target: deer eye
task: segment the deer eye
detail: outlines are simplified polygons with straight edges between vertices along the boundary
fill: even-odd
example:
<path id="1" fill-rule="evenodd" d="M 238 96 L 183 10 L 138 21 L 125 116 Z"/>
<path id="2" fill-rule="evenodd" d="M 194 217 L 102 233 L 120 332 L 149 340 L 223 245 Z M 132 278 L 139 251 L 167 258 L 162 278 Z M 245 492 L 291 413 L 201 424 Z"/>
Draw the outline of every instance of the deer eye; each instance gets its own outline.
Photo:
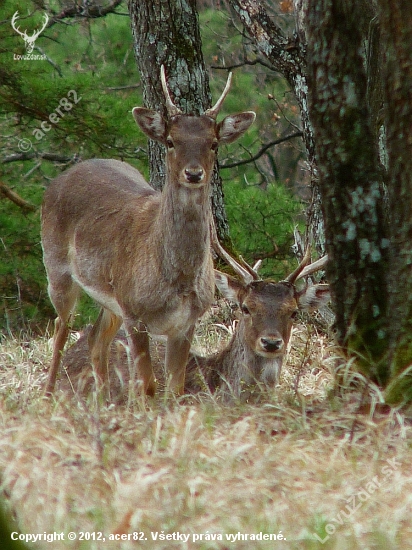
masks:
<path id="1" fill-rule="evenodd" d="M 298 317 L 299 310 L 296 310 L 292 312 L 291 315 L 291 319 L 294 320 Z"/>
<path id="2" fill-rule="evenodd" d="M 217 151 L 218 147 L 218 142 L 217 140 L 213 142 L 211 146 L 211 150 L 213 151 Z"/>
<path id="3" fill-rule="evenodd" d="M 167 138 L 166 143 L 166 144 L 168 148 L 169 149 L 170 149 L 174 148 L 174 144 L 171 138 Z"/>
<path id="4" fill-rule="evenodd" d="M 241 310 L 245 315 L 249 315 L 250 314 L 250 310 L 248 309 L 246 305 L 242 304 L 241 309 Z"/>

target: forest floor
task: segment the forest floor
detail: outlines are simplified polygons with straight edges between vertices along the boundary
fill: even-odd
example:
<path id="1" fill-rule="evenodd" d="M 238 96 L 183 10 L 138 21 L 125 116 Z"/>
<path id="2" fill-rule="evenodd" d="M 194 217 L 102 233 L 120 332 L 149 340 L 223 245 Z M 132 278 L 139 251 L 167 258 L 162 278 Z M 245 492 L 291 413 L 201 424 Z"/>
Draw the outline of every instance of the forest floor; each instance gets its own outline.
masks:
<path id="1" fill-rule="evenodd" d="M 231 549 L 403 549 L 412 548 L 412 519 L 411 418 L 405 413 L 385 406 L 379 390 L 369 384 L 336 354 L 332 341 L 312 323 L 301 322 L 294 328 L 292 347 L 278 387 L 271 394 L 259 392 L 253 400 L 223 405 L 211 395 L 176 398 L 164 392 L 146 401 L 135 395 L 123 405 L 105 404 L 94 395 L 80 399 L 59 389 L 49 401 L 41 395 L 51 355 L 51 339 L 0 339 L 0 476 L 2 497 L 14 520 L 14 537 L 41 536 L 30 548 L 47 549 L 187 549 L 194 550 Z M 198 344 L 208 332 L 209 346 L 215 347 L 228 331 L 217 325 L 214 335 L 200 327 Z"/>

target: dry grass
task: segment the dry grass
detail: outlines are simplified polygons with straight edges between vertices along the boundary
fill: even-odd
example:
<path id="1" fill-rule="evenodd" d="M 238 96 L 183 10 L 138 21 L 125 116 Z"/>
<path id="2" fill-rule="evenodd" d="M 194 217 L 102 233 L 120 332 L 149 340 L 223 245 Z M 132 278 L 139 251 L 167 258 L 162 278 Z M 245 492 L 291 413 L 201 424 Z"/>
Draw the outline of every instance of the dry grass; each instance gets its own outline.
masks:
<path id="1" fill-rule="evenodd" d="M 375 388 L 368 389 L 369 404 L 360 406 L 361 391 L 349 390 L 339 394 L 331 391 L 334 381 L 332 373 L 337 361 L 332 344 L 311 325 L 300 324 L 295 330 L 292 349 L 278 389 L 271 395 L 262 395 L 253 402 L 224 406 L 209 396 L 178 400 L 164 393 L 146 403 L 136 396 L 123 406 L 107 406 L 91 396 L 84 402 L 59 392 L 51 402 L 40 397 L 50 355 L 50 344 L 45 340 L 3 341 L 0 347 L 0 469 L 2 493 L 14 515 L 21 533 L 64 533 L 66 541 L 38 542 L 33 548 L 112 549 L 269 549 L 274 547 L 296 549 L 410 549 L 412 537 L 411 510 L 412 503 L 411 428 L 409 420 L 399 412 L 380 407 L 381 396 Z M 226 535 L 261 533 L 283 535 L 286 540 L 263 541 L 227 540 Z M 67 541 L 68 532 L 104 533 L 106 541 Z M 109 533 L 126 534 L 143 532 L 147 540 L 124 542 L 109 541 Z M 200 333 L 215 345 L 226 334 L 225 329 L 200 329 Z M 152 539 L 152 533 L 191 535 L 187 542 Z M 359 377 L 343 363 L 341 379 L 346 386 Z M 206 535 L 220 535 L 222 540 L 208 541 Z M 203 540 L 193 540 L 203 533 Z"/>

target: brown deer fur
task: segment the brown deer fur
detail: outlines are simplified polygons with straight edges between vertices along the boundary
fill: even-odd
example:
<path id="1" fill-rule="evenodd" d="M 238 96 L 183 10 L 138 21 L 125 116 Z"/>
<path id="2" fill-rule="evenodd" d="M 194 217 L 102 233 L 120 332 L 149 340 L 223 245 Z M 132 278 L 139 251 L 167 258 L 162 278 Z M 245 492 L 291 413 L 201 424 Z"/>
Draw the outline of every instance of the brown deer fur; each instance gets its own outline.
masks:
<path id="1" fill-rule="evenodd" d="M 249 386 L 272 387 L 278 383 L 280 374 L 291 332 L 293 321 L 298 310 L 313 310 L 325 304 L 330 298 L 328 285 L 313 285 L 298 292 L 292 284 L 286 281 L 277 283 L 270 280 L 254 281 L 248 284 L 241 283 L 225 274 L 215 271 L 216 284 L 224 296 L 239 305 L 241 316 L 231 340 L 225 348 L 218 353 L 205 357 L 191 353 L 186 373 L 185 393 L 195 393 L 206 390 L 214 393 L 218 391 L 224 398 L 231 397 L 238 398 L 242 396 L 243 389 Z M 87 335 L 90 330 L 89 326 L 77 342 L 68 350 L 63 359 L 64 372 L 61 387 L 66 389 L 70 387 L 77 392 L 83 393 L 90 388 L 93 381 Z M 127 342 L 124 336 L 119 332 L 111 349 L 110 364 L 110 384 L 111 398 L 116 401 L 122 400 L 127 394 L 126 390 L 129 378 L 127 351 Z M 161 361 L 164 350 L 162 345 L 153 345 L 152 349 Z M 157 378 L 162 378 L 162 369 L 156 369 Z"/>

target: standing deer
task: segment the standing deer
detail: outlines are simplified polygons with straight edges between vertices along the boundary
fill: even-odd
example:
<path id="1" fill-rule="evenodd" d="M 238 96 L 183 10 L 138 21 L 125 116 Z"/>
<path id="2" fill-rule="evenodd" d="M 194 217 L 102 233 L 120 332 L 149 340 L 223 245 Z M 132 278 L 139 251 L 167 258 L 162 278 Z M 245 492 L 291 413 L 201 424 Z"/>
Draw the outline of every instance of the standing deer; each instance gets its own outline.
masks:
<path id="1" fill-rule="evenodd" d="M 107 380 L 108 355 L 111 342 L 123 322 L 129 344 L 133 370 L 147 395 L 155 394 L 156 384 L 150 356 L 148 332 L 168 336 L 165 362 L 172 390 L 178 394 L 184 391 L 185 370 L 196 321 L 206 310 L 213 300 L 214 280 L 210 241 L 211 208 L 210 203 L 210 182 L 219 144 L 233 142 L 245 132 L 255 119 L 255 113 L 250 111 L 228 116 L 217 124 L 216 118 L 230 87 L 231 75 L 221 96 L 215 105 L 200 116 L 184 115 L 171 100 L 162 65 L 161 80 L 168 115 L 166 120 L 156 111 L 136 106 L 132 112 L 138 126 L 150 138 L 166 145 L 166 181 L 162 193 L 155 191 L 134 167 L 116 160 L 90 160 L 78 164 L 56 178 L 45 193 L 42 209 L 42 244 L 50 297 L 58 315 L 55 326 L 53 354 L 46 387 L 47 395 L 53 392 L 62 352 L 68 336 L 68 324 L 81 288 L 102 307 L 89 337 L 91 359 L 99 386 L 104 386 Z"/>
<path id="2" fill-rule="evenodd" d="M 321 269 L 327 261 L 327 256 L 309 266 L 307 255 L 296 270 L 283 281 L 259 280 L 255 271 L 249 268 L 244 268 L 231 257 L 229 262 L 241 278 L 242 282 L 228 275 L 215 270 L 215 282 L 223 296 L 239 305 L 241 316 L 231 340 L 225 348 L 216 354 L 205 356 L 200 356 L 191 352 L 186 372 L 185 393 L 196 393 L 205 389 L 213 393 L 219 390 L 225 398 L 229 396 L 237 398 L 241 397 L 243 386 L 257 384 L 263 387 L 272 387 L 278 383 L 281 370 L 291 333 L 292 325 L 298 310 L 313 310 L 322 306 L 330 299 L 329 286 L 324 284 L 311 285 L 297 292 L 294 283 L 300 278 Z M 90 369 L 90 353 L 88 345 L 88 335 L 91 327 L 87 327 L 78 341 L 70 347 L 63 358 L 64 371 L 68 378 L 62 378 L 62 387 L 67 389 L 70 387 L 81 393 L 88 390 L 92 379 Z M 127 394 L 125 388 L 129 377 L 126 347 L 127 341 L 122 334 L 118 333 L 110 354 L 111 388 L 111 398 L 120 402 Z M 162 355 L 162 346 L 158 344 L 155 348 L 157 354 Z"/>

